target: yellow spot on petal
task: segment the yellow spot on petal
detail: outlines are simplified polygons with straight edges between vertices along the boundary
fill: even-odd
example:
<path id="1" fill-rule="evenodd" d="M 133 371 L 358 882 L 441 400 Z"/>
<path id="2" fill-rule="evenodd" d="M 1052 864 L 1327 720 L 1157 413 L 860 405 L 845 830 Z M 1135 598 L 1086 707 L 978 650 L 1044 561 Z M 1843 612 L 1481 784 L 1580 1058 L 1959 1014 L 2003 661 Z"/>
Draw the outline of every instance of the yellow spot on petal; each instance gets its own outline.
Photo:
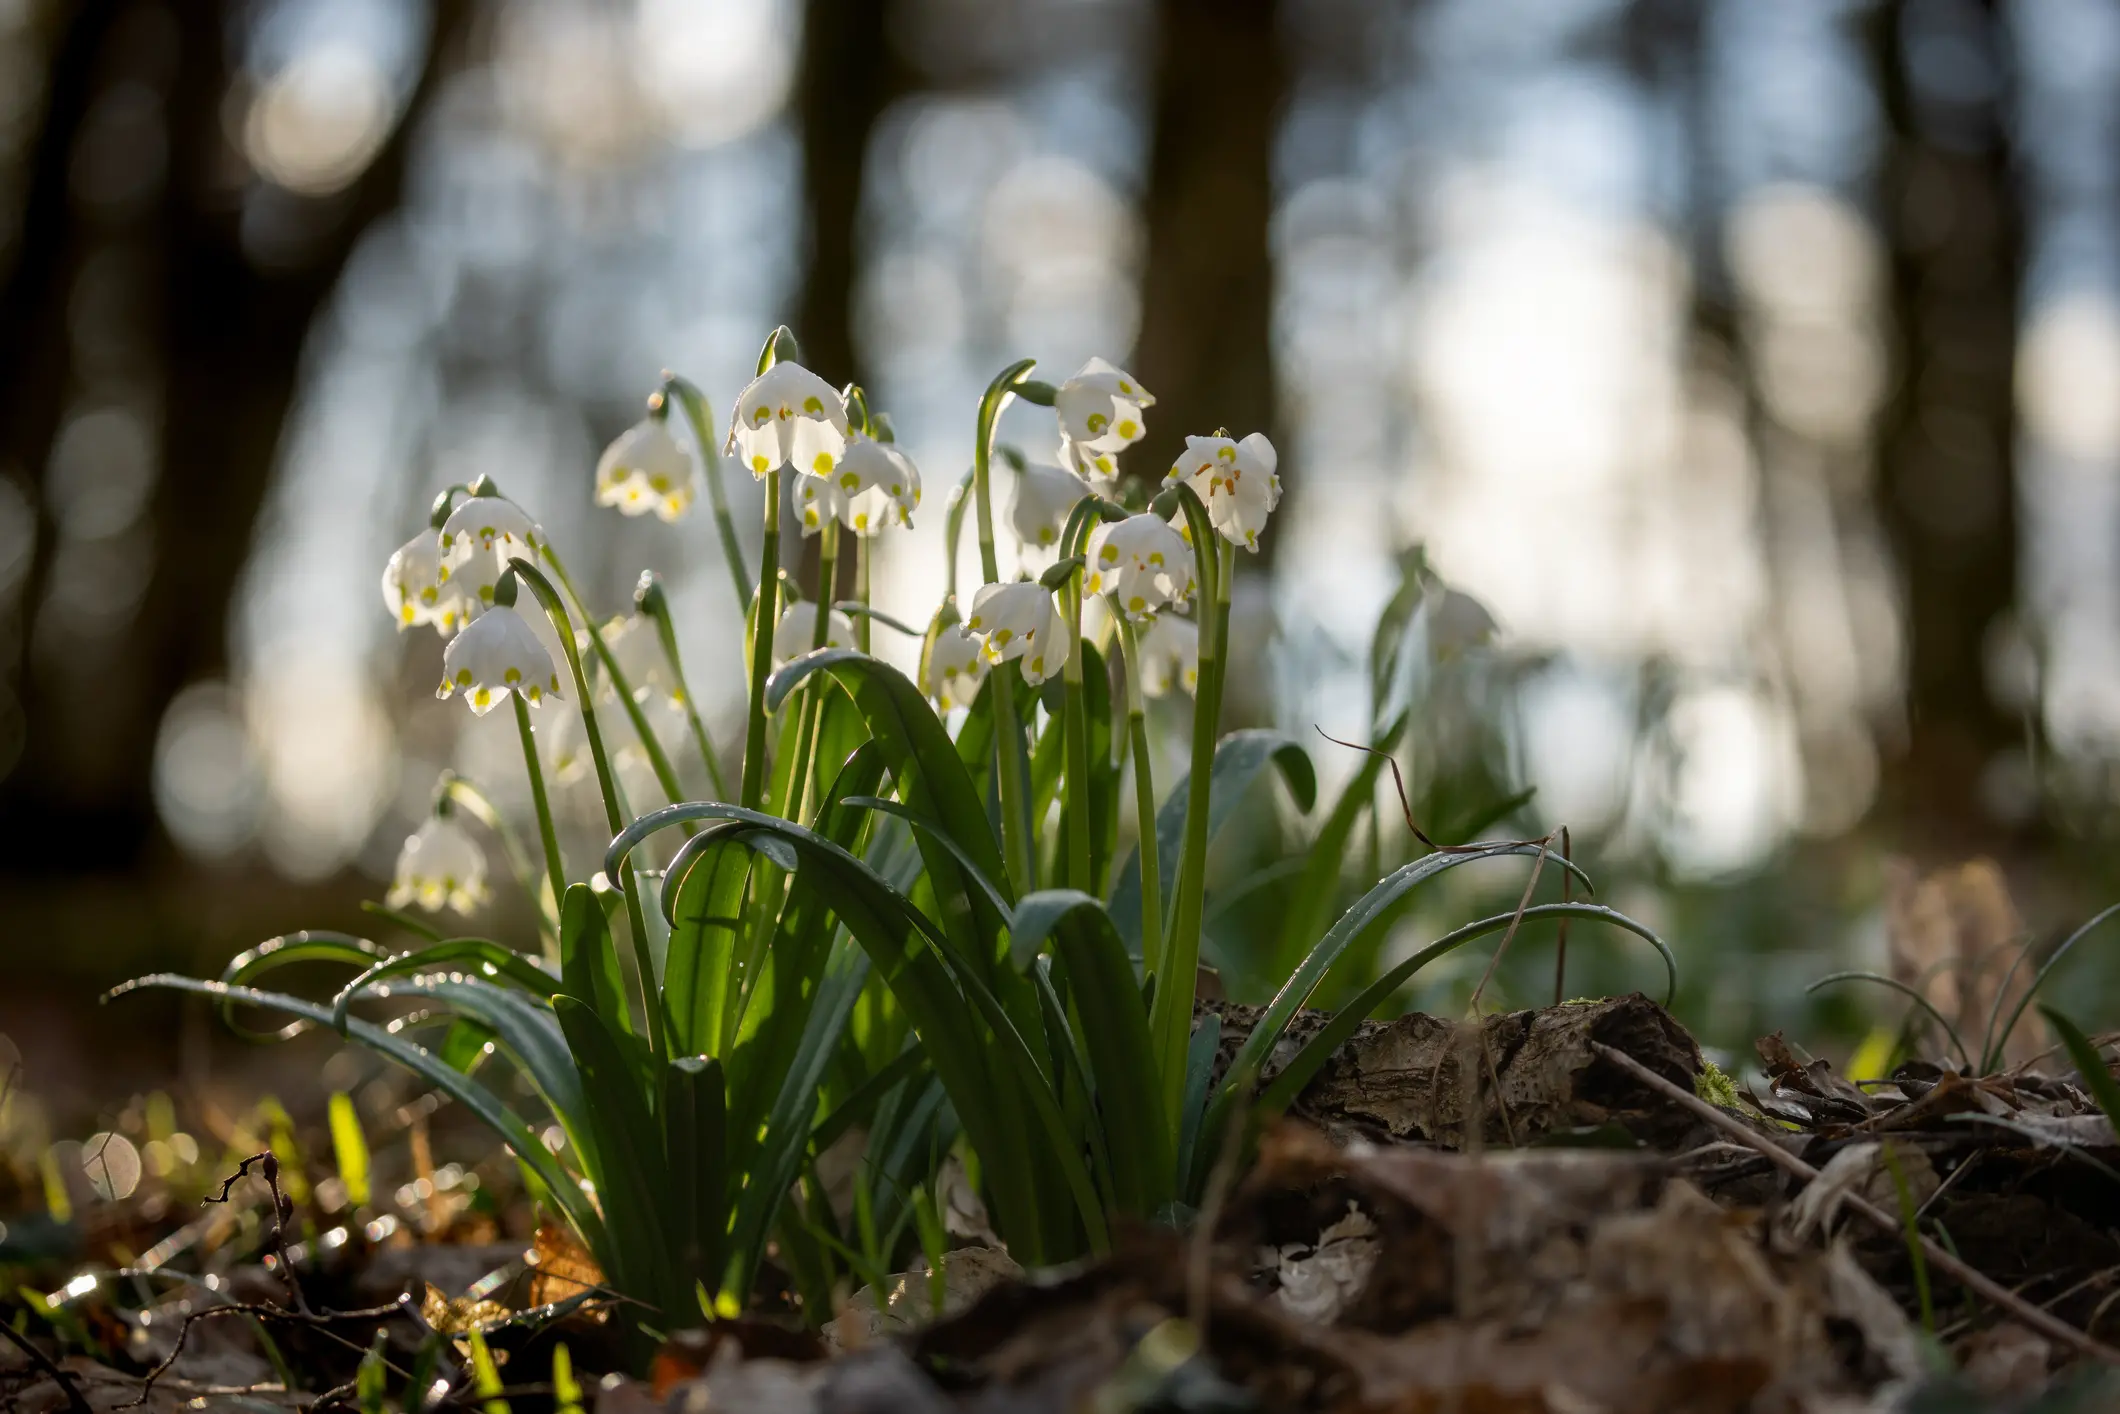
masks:
<path id="1" fill-rule="evenodd" d="M 1100 562 L 1111 563 L 1117 561 L 1120 553 L 1116 546 L 1107 543 L 1102 548 L 1099 555 Z"/>
<path id="2" fill-rule="evenodd" d="M 850 472 L 842 475 L 839 479 L 842 489 L 849 492 L 855 491 L 859 486 L 859 477 Z"/>
<path id="3" fill-rule="evenodd" d="M 805 399 L 803 406 L 805 412 L 814 416 L 822 414 L 824 410 L 821 401 L 813 395 Z"/>
<path id="4" fill-rule="evenodd" d="M 752 456 L 752 468 L 757 475 L 765 475 L 771 468 L 768 458 L 762 454 Z"/>
<path id="5" fill-rule="evenodd" d="M 459 669 L 455 679 L 458 686 L 463 687 L 468 687 L 472 684 L 473 676 L 469 668 Z"/>
<path id="6" fill-rule="evenodd" d="M 1131 419 L 1127 419 L 1120 422 L 1117 428 L 1119 435 L 1130 440 L 1139 435 L 1139 425 Z"/>
<path id="7" fill-rule="evenodd" d="M 503 674 L 503 682 L 511 687 L 522 681 L 522 674 L 519 668 L 511 666 Z"/>
<path id="8" fill-rule="evenodd" d="M 473 704 L 482 708 L 491 702 L 491 693 L 486 687 L 479 687 L 472 696 Z"/>
<path id="9" fill-rule="evenodd" d="M 813 470 L 815 474 L 821 477 L 829 474 L 834 466 L 834 460 L 830 453 L 820 452 L 813 462 Z"/>
<path id="10" fill-rule="evenodd" d="M 1109 426 L 1110 420 L 1107 416 L 1101 413 L 1093 413 L 1085 421 L 1086 428 L 1094 434 L 1100 434 Z"/>
<path id="11" fill-rule="evenodd" d="M 1138 594 L 1129 598 L 1129 607 L 1130 611 L 1138 613 L 1146 608 L 1145 599 Z"/>

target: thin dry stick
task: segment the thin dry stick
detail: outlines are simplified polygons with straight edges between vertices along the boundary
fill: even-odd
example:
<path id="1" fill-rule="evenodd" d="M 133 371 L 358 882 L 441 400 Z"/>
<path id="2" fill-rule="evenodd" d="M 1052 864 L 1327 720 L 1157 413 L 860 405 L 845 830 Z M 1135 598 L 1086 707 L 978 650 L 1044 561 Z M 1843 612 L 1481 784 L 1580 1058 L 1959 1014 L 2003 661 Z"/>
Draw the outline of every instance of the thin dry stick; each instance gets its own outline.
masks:
<path id="1" fill-rule="evenodd" d="M 91 1406 L 76 1383 L 76 1377 L 64 1371 L 28 1339 L 14 1330 L 11 1325 L 0 1321 L 0 1334 L 24 1354 L 34 1367 L 53 1381 L 66 1398 L 70 1409 L 76 1414 L 93 1414 Z"/>
<path id="2" fill-rule="evenodd" d="M 1563 915 L 1558 924 L 1556 947 L 1553 1005 L 1560 1006 L 1566 1001 L 1565 972 L 1570 917 Z M 1571 836 L 1568 827 L 1563 825 L 1559 831 L 1564 868 L 1561 878 L 1562 902 L 1572 902 L 1572 870 L 1566 866 L 1572 862 Z"/>
<path id="3" fill-rule="evenodd" d="M 1415 821 L 1401 770 L 1395 758 L 1381 748 L 1343 740 L 1326 733 L 1314 723 L 1314 728 L 1321 737 L 1334 744 L 1381 757 L 1390 768 L 1406 822 L 1410 831 L 1423 846 L 1437 853 L 1465 853 L 1481 851 L 1503 843 L 1527 844 L 1538 842 L 1529 840 L 1479 842 L 1462 845 L 1440 845 L 1427 835 Z"/>
<path id="4" fill-rule="evenodd" d="M 272 1197 L 274 1245 L 281 1273 L 297 1311 L 306 1315 L 309 1310 L 288 1254 L 284 1221 L 290 1205 L 283 1196 L 278 1183 L 279 1164 L 276 1156 L 269 1149 L 242 1160 L 236 1172 L 225 1179 L 219 1196 L 203 1199 L 205 1204 L 226 1204 L 234 1183 L 247 1174 L 253 1164 L 258 1164 Z"/>
<path id="5" fill-rule="evenodd" d="M 2026 1327 L 2085 1356 L 2107 1364 L 2120 1365 L 2120 1352 L 2031 1304 L 1957 1258 L 1942 1246 L 1917 1232 L 1916 1236 L 1927 1261 Z M 1592 1041 L 1592 1050 L 1698 1117 L 1754 1149 L 1788 1173 L 1807 1183 L 1817 1178 L 1820 1171 L 1765 1137 L 1756 1134 L 1729 1116 L 1617 1048 Z M 1852 1192 L 1840 1201 L 1889 1236 L 1899 1237 L 1905 1232 L 1901 1220 Z"/>

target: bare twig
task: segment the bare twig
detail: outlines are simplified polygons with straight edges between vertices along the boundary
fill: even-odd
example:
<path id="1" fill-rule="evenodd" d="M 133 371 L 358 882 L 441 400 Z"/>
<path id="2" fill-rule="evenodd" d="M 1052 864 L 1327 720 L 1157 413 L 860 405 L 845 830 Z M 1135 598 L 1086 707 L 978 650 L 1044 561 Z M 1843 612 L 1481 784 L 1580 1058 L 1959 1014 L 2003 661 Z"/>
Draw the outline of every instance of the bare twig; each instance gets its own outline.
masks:
<path id="1" fill-rule="evenodd" d="M 29 1359 L 32 1365 L 53 1381 L 66 1397 L 70 1409 L 76 1414 L 93 1414 L 92 1408 L 76 1383 L 75 1377 L 65 1372 L 48 1356 L 24 1336 L 16 1332 L 9 1323 L 0 1322 L 0 1333 Z"/>
<path id="2" fill-rule="evenodd" d="M 2107 1364 L 2120 1365 L 2120 1352 L 2031 1304 L 1967 1264 L 1940 1245 L 1917 1233 L 1916 1238 L 1929 1264 L 1954 1279 L 2022 1325 L 2085 1356 Z M 1820 1171 L 1766 1137 L 1755 1134 L 1739 1122 L 1619 1049 L 1593 1041 L 1590 1049 L 1682 1107 L 1761 1154 L 1789 1174 L 1807 1183 L 1817 1178 Z M 1905 1231 L 1901 1220 L 1852 1192 L 1839 1201 L 1887 1235 L 1898 1237 Z"/>
<path id="3" fill-rule="evenodd" d="M 1565 974 L 1570 917 L 1564 914 L 1558 924 L 1556 948 L 1553 1005 L 1560 1006 L 1566 1001 Z M 1561 878 L 1562 902 L 1572 902 L 1572 870 L 1566 866 L 1572 862 L 1571 836 L 1568 827 L 1564 825 L 1558 830 L 1564 867 Z"/>
<path id="4" fill-rule="evenodd" d="M 242 1160 L 236 1172 L 225 1179 L 219 1196 L 203 1199 L 206 1204 L 223 1204 L 227 1202 L 234 1183 L 240 1180 L 254 1164 L 258 1165 L 272 1197 L 275 1251 L 282 1277 L 297 1311 L 306 1315 L 310 1312 L 289 1257 L 285 1234 L 285 1221 L 291 1205 L 283 1195 L 278 1182 L 279 1164 L 276 1155 L 268 1150 Z"/>
<path id="5" fill-rule="evenodd" d="M 137 1395 L 112 1409 L 138 1408 L 147 1402 L 157 1382 L 181 1357 L 193 1322 L 237 1315 L 304 1325 L 317 1329 L 326 1336 L 365 1354 L 368 1347 L 349 1341 L 326 1328 L 335 1322 L 362 1320 L 386 1320 L 406 1313 L 406 1303 L 398 1302 L 386 1306 L 323 1313 L 293 1312 L 265 1303 L 233 1303 L 192 1312 L 185 1317 L 169 1354 L 147 1374 Z M 406 1373 L 391 1366 L 394 1373 Z"/>

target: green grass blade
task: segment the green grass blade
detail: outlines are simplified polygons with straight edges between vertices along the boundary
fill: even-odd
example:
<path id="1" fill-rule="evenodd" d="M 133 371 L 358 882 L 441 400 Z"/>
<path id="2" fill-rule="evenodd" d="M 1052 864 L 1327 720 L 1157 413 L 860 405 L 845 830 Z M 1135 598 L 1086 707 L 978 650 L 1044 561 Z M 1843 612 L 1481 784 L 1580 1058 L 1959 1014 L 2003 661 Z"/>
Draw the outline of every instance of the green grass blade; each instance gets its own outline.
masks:
<path id="1" fill-rule="evenodd" d="M 1996 1016 L 2008 991 L 2008 985 L 2026 954 L 2021 951 L 2012 963 L 1998 992 L 1983 1044 L 1983 1071 L 1992 1070 L 1999 1060 L 2008 1039 L 2028 1007 L 2054 971 L 2082 940 L 2109 920 L 2120 915 L 2120 904 L 2115 904 L 2101 911 L 2072 932 L 2045 960 L 2024 992 L 2017 1000 L 2007 1021 L 1997 1027 Z"/>
<path id="2" fill-rule="evenodd" d="M 2094 1044 L 2071 1019 L 2046 1004 L 2040 1004 L 2038 1009 L 2059 1037 L 2082 1077 L 2086 1087 L 2116 1133 L 2120 1133 L 2120 1086 Z"/>
<path id="3" fill-rule="evenodd" d="M 553 1010 L 571 1048 L 587 1105 L 587 1126 L 594 1135 L 599 1161 L 592 1173 L 618 1267 L 611 1273 L 621 1290 L 659 1304 L 665 1317 L 674 1321 L 685 1314 L 670 1264 L 671 1250 L 665 1221 L 673 1212 L 666 1153 L 639 1084 L 638 1074 L 601 1018 L 587 1002 L 561 994 L 553 999 Z"/>
<path id="4" fill-rule="evenodd" d="M 459 937 L 380 961 L 359 974 L 336 995 L 333 1005 L 335 1026 L 343 1019 L 351 1002 L 360 994 L 394 978 L 442 972 L 453 964 L 469 963 L 487 971 L 495 981 L 504 982 L 529 995 L 545 1000 L 559 989 L 559 980 L 535 961 L 489 939 Z"/>
<path id="5" fill-rule="evenodd" d="M 1276 972 L 1290 971 L 1305 949 L 1327 928 L 1347 860 L 1348 846 L 1364 811 L 1373 807 L 1376 788 L 1387 761 L 1385 754 L 1394 749 L 1409 719 L 1403 712 L 1372 741 L 1373 751 L 1364 754 L 1360 765 L 1319 828 L 1305 854 L 1301 878 L 1286 909 L 1275 957 Z"/>
<path id="6" fill-rule="evenodd" d="M 610 927 L 610 913 L 589 884 L 570 884 L 560 907 L 561 990 L 591 1004 L 613 1029 L 633 1030 L 622 973 Z"/>
<path id="7" fill-rule="evenodd" d="M 1971 1057 L 1956 1027 L 1920 991 L 1897 979 L 1868 970 L 1850 970 L 1833 973 L 1818 979 L 1805 988 L 1805 994 L 1809 995 L 1827 986 L 1852 981 L 1861 981 L 1884 986 L 1903 995 L 1939 1024 L 1968 1071 L 1973 1070 Z"/>
<path id="8" fill-rule="evenodd" d="M 659 1111 L 663 1118 L 671 1186 L 670 1234 L 678 1284 L 689 1290 L 701 1285 L 711 1294 L 720 1278 L 728 1235 L 729 1201 L 725 1083 L 720 1061 L 701 1056 L 675 1057 L 665 1070 L 663 1096 Z M 673 1320 L 690 1317 L 688 1312 L 673 1313 Z"/>
<path id="9" fill-rule="evenodd" d="M 328 1124 L 334 1151 L 335 1166 L 345 1193 L 347 1205 L 356 1210 L 366 1207 L 371 1200 L 370 1177 L 370 1155 L 357 1111 L 350 1095 L 336 1090 L 330 1095 L 328 1103 Z"/>

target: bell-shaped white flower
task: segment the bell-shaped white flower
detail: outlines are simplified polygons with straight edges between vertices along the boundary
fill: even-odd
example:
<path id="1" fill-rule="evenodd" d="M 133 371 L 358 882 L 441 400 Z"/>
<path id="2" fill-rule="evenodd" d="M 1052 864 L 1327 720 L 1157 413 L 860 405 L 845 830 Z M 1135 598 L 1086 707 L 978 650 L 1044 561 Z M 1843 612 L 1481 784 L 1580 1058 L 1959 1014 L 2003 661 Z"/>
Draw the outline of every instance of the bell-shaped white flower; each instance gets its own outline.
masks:
<path id="1" fill-rule="evenodd" d="M 593 767 L 593 758 L 580 712 L 571 705 L 561 702 L 553 706 L 553 710 L 541 714 L 535 728 L 535 739 L 548 775 L 555 785 L 570 785 L 585 778 Z"/>
<path id="2" fill-rule="evenodd" d="M 1034 580 L 1014 583 L 985 585 L 977 592 L 965 629 L 981 638 L 985 657 L 990 665 L 1019 659 L 1025 680 L 1034 686 L 1061 671 L 1074 647 L 1067 621 L 1050 592 Z"/>
<path id="3" fill-rule="evenodd" d="M 1058 458 L 1060 466 L 1080 477 L 1100 495 L 1111 496 L 1117 488 L 1119 470 L 1115 454 L 1111 451 L 1100 451 L 1086 444 L 1075 441 L 1063 433 L 1060 440 Z"/>
<path id="4" fill-rule="evenodd" d="M 1161 608 L 1190 599 L 1196 579 L 1192 550 L 1183 537 L 1165 521 L 1152 514 L 1138 514 L 1116 523 L 1100 523 L 1091 533 L 1086 546 L 1085 588 L 1090 592 L 1108 595 L 1113 606 L 1132 620 L 1143 621 L 1154 616 Z"/>
<path id="5" fill-rule="evenodd" d="M 664 419 L 647 417 L 615 438 L 601 455 L 596 471 L 595 501 L 600 506 L 615 507 L 628 517 L 653 512 L 666 523 L 683 517 L 696 496 L 698 479 L 694 457 L 671 433 Z"/>
<path id="6" fill-rule="evenodd" d="M 484 716 L 512 690 L 533 706 L 541 705 L 546 696 L 560 696 L 560 681 L 553 657 L 523 616 L 510 606 L 493 608 L 477 617 L 451 641 L 445 653 L 444 676 L 436 695 L 446 699 L 461 690 L 476 715 Z"/>
<path id="7" fill-rule="evenodd" d="M 1196 693 L 1198 678 L 1198 629 L 1194 621 L 1167 614 L 1157 617 L 1138 637 L 1140 661 L 1136 664 L 1144 694 L 1153 697 L 1165 696 L 1176 684 L 1189 694 Z"/>
<path id="8" fill-rule="evenodd" d="M 911 514 L 921 501 L 921 478 L 911 459 L 894 445 L 878 442 L 856 433 L 850 435 L 837 469 L 828 477 L 803 477 L 796 488 L 797 507 L 805 536 L 819 532 L 826 521 L 836 518 L 848 529 L 865 537 L 874 537 L 892 520 L 910 528 Z"/>
<path id="9" fill-rule="evenodd" d="M 943 710 L 969 706 L 988 669 L 982 640 L 960 624 L 949 624 L 937 633 L 928 656 L 925 690 Z"/>
<path id="10" fill-rule="evenodd" d="M 1018 537 L 1025 546 L 1050 547 L 1056 545 L 1072 509 L 1092 489 L 1080 477 L 1054 466 L 1029 462 L 1018 476 L 1011 508 L 1011 521 Z"/>
<path id="11" fill-rule="evenodd" d="M 1471 595 L 1446 586 L 1439 599 L 1430 601 L 1426 626 L 1430 650 L 1437 659 L 1446 661 L 1469 649 L 1485 646 L 1497 635 L 1500 626 L 1485 605 Z"/>
<path id="12" fill-rule="evenodd" d="M 1064 438 L 1093 452 L 1117 452 L 1146 435 L 1143 409 L 1156 402 L 1129 374 L 1101 358 L 1094 357 L 1056 389 L 1055 408 Z"/>
<path id="13" fill-rule="evenodd" d="M 728 447 L 758 479 L 786 464 L 809 476 L 830 476 L 846 448 L 848 423 L 844 400 L 835 388 L 799 364 L 783 361 L 766 370 L 739 394 L 728 436 Z"/>
<path id="14" fill-rule="evenodd" d="M 382 590 L 385 604 L 401 631 L 422 624 L 431 624 L 446 638 L 460 628 L 466 613 L 456 590 L 446 585 L 439 538 L 432 529 L 414 537 L 390 556 L 383 575 Z"/>
<path id="15" fill-rule="evenodd" d="M 814 650 L 818 606 L 812 601 L 798 600 L 783 611 L 773 637 L 773 656 L 776 666 Z M 851 618 L 835 608 L 828 613 L 825 647 L 845 648 L 854 646 L 855 636 Z"/>
<path id="16" fill-rule="evenodd" d="M 430 912 L 438 912 L 446 906 L 468 915 L 487 898 L 485 856 L 477 842 L 453 820 L 431 816 L 405 841 L 398 856 L 387 904 L 397 909 L 411 902 Z"/>
<path id="17" fill-rule="evenodd" d="M 1276 474 L 1277 455 L 1269 440 L 1261 433 L 1253 433 L 1237 442 L 1225 437 L 1188 436 L 1186 450 L 1165 477 L 1166 484 L 1182 480 L 1189 484 L 1205 505 L 1214 528 L 1228 540 L 1256 552 L 1257 537 L 1281 497 L 1281 485 Z"/>
<path id="18" fill-rule="evenodd" d="M 645 703 L 657 696 L 682 705 L 661 644 L 658 627 L 649 615 L 637 612 L 615 617 L 601 629 L 601 635 L 636 701 Z M 608 674 L 603 681 L 603 697 L 615 701 L 616 694 Z"/>
<path id="19" fill-rule="evenodd" d="M 545 540 L 542 531 L 525 511 L 510 500 L 499 496 L 470 496 L 458 504 L 442 526 L 439 539 L 442 562 L 451 575 L 483 554 L 497 557 L 502 568 L 510 557 L 535 559 Z"/>

